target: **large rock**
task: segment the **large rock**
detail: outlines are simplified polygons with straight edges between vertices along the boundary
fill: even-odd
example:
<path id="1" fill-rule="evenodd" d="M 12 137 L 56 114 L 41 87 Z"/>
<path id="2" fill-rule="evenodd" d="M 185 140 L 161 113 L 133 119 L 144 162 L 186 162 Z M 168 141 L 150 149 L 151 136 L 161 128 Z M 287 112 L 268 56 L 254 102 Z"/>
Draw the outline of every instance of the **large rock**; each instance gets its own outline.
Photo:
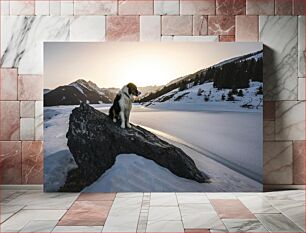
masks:
<path id="1" fill-rule="evenodd" d="M 121 129 L 119 125 L 114 123 L 107 115 L 95 109 L 87 104 L 82 103 L 79 108 L 75 108 L 70 116 L 69 127 L 67 134 L 68 146 L 79 168 L 69 173 L 65 184 L 60 191 L 79 191 L 92 183 L 96 180 L 108 169 L 115 163 L 116 156 L 120 154 L 128 154 L 132 153 L 154 161 L 158 164 L 168 169 L 173 173 L 178 176 L 196 181 L 202 183 L 206 182 L 209 178 L 204 174 L 198 170 L 193 160 L 180 149 L 160 139 L 150 132 L 138 126 L 133 126 L 129 129 Z"/>

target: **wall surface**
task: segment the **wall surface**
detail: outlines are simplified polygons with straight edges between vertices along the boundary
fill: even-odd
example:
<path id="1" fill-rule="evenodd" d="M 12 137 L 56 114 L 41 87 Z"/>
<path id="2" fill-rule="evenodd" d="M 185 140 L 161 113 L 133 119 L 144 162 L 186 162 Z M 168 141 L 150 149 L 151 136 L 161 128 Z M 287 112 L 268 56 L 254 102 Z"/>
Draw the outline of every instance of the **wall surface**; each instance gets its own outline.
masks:
<path id="1" fill-rule="evenodd" d="M 43 41 L 185 41 L 261 41 L 265 44 L 264 59 L 264 141 L 264 183 L 288 185 L 295 184 L 304 184 L 305 114 L 305 31 L 304 0 L 106 0 L 94 1 L 72 0 L 27 0 L 1 0 L 1 58 L 0 95 L 0 146 L 1 184 L 41 184 L 43 177 L 43 109 L 42 105 L 43 91 Z"/>

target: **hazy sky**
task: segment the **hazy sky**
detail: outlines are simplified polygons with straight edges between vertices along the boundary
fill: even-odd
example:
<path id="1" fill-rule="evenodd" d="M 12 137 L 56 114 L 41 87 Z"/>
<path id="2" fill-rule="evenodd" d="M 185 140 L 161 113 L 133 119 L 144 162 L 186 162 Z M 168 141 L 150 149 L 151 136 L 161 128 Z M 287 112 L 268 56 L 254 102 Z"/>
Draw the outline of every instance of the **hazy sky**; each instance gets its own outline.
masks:
<path id="1" fill-rule="evenodd" d="M 44 49 L 44 87 L 52 89 L 58 86 L 68 84 L 76 80 L 81 78 L 92 81 L 100 87 L 121 87 L 130 82 L 134 82 L 137 86 L 158 85 L 165 84 L 174 79 L 197 71 L 229 58 L 254 52 L 262 49 L 262 43 L 238 43 L 178 42 L 142 43 L 136 42 L 113 42 L 97 43 L 75 42 L 46 42 Z"/>

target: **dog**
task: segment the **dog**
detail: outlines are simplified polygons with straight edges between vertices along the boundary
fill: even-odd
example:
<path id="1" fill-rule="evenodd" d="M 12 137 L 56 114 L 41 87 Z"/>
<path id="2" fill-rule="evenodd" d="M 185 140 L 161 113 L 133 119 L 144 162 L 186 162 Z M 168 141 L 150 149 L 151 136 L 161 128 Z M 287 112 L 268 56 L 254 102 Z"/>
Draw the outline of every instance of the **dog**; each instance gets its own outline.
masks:
<path id="1" fill-rule="evenodd" d="M 130 83 L 124 86 L 123 86 L 116 96 L 112 105 L 109 111 L 109 116 L 113 121 L 115 124 L 120 118 L 121 122 L 121 128 L 125 128 L 126 127 L 131 128 L 131 126 L 129 122 L 130 114 L 134 97 L 134 96 L 138 97 L 141 93 L 137 88 L 136 84 Z"/>

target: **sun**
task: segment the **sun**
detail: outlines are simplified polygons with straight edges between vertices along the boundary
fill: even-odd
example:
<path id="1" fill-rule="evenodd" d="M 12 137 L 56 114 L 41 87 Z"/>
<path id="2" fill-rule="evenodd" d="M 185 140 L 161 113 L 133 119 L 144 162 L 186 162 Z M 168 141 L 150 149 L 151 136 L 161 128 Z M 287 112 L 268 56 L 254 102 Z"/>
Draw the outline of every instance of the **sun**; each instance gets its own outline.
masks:
<path id="1" fill-rule="evenodd" d="M 120 77 L 116 80 L 119 85 L 123 86 L 127 82 L 132 82 L 139 86 L 160 85 L 165 84 L 165 81 L 171 79 L 172 77 L 169 67 L 164 59 L 159 55 L 159 56 L 151 54 L 144 54 L 139 55 L 130 56 L 120 67 L 116 72 L 118 74 L 115 76 Z"/>

